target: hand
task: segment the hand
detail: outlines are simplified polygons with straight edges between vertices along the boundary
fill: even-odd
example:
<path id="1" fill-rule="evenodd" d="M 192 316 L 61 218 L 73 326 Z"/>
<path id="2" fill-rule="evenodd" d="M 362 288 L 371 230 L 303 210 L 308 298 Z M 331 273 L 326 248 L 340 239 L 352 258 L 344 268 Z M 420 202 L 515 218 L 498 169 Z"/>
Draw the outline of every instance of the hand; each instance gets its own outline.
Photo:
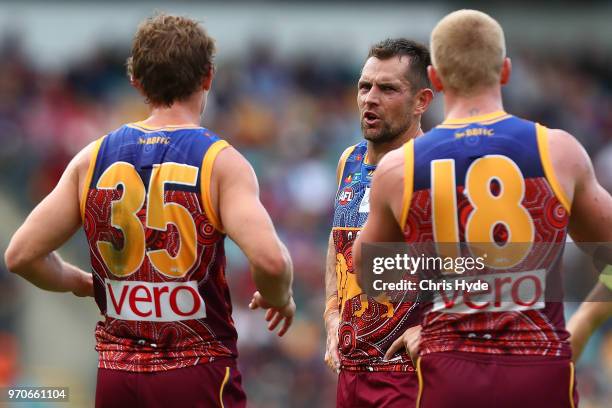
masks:
<path id="1" fill-rule="evenodd" d="M 259 308 L 266 309 L 265 320 L 269 322 L 268 326 L 268 330 L 273 331 L 278 326 L 280 322 L 284 320 L 284 322 L 278 333 L 278 336 L 283 336 L 292 324 L 296 308 L 292 295 L 283 307 L 275 307 L 266 301 L 257 290 L 253 295 L 253 297 L 249 305 L 249 309 L 254 310 Z"/>
<path id="2" fill-rule="evenodd" d="M 71 290 L 73 294 L 79 297 L 94 297 L 93 280 L 93 274 L 78 270 L 75 281 L 75 287 Z"/>
<path id="3" fill-rule="evenodd" d="M 421 326 L 417 325 L 409 328 L 399 337 L 394 341 L 387 351 L 384 357 L 385 360 L 390 360 L 394 354 L 404 348 L 407 352 L 414 363 L 418 354 L 418 348 L 420 340 Z"/>
<path id="4" fill-rule="evenodd" d="M 584 309 L 579 309 L 570 319 L 566 326 L 567 330 L 570 334 L 569 340 L 572 352 L 572 362 L 577 363 L 590 337 L 596 328 L 592 324 L 591 326 L 588 316 L 584 314 Z"/>
<path id="5" fill-rule="evenodd" d="M 340 369 L 340 357 L 338 349 L 339 337 L 338 339 L 339 317 L 337 313 L 332 316 L 330 316 L 326 322 L 327 330 L 327 336 L 326 349 L 324 359 L 325 363 L 336 373 L 339 373 Z"/>

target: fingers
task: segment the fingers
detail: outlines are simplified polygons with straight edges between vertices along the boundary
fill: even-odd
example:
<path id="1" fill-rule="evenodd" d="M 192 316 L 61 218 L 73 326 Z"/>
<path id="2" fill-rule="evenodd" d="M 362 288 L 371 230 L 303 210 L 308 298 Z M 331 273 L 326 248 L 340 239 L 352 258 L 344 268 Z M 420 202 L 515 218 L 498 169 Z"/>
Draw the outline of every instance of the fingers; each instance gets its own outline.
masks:
<path id="1" fill-rule="evenodd" d="M 283 317 L 280 313 L 276 313 L 276 312 L 272 315 L 274 316 L 272 320 L 270 322 L 268 326 L 268 330 L 273 331 L 283 319 Z"/>
<path id="2" fill-rule="evenodd" d="M 251 301 L 249 304 L 249 309 L 254 310 L 260 308 L 267 309 L 265 315 L 265 320 L 270 323 L 268 325 L 268 330 L 272 331 L 276 329 L 283 319 L 284 323 L 278 333 L 278 336 L 283 336 L 288 330 L 292 324 L 295 307 L 292 300 L 290 301 L 290 305 L 285 307 L 281 310 L 277 308 L 271 307 L 265 301 L 259 292 L 255 292 Z"/>
<path id="3" fill-rule="evenodd" d="M 328 337 L 327 345 L 324 360 L 327 366 L 333 371 L 338 374 L 340 370 L 340 356 L 339 354 L 337 340 Z"/>
<path id="4" fill-rule="evenodd" d="M 340 357 L 337 343 L 335 343 L 331 351 L 331 355 L 333 366 L 334 371 L 338 374 L 340 371 L 340 365 L 341 367 L 340 361 Z"/>
<path id="5" fill-rule="evenodd" d="M 393 355 L 403 347 L 403 337 L 401 336 L 395 340 L 389 348 L 385 354 L 384 359 L 384 360 L 388 360 L 392 358 Z"/>
<path id="6" fill-rule="evenodd" d="M 324 357 L 324 361 L 329 368 L 333 370 L 334 370 L 334 367 L 330 352 L 328 351 L 330 350 L 326 349 Z"/>
<path id="7" fill-rule="evenodd" d="M 418 351 L 419 343 L 420 338 L 412 338 L 407 345 L 407 351 L 410 356 L 414 361 L 418 355 Z"/>
<path id="8" fill-rule="evenodd" d="M 281 329 L 278 333 L 278 336 L 281 337 L 286 333 L 292 324 L 293 318 L 293 316 L 289 316 L 284 319 L 284 323 Z"/>
<path id="9" fill-rule="evenodd" d="M 410 335 L 406 342 L 406 348 L 408 353 L 413 361 L 417 359 L 420 340 L 421 327 L 420 325 L 410 329 Z"/>
<path id="10" fill-rule="evenodd" d="M 331 356 L 330 352 L 328 351 L 326 351 L 325 356 L 325 362 L 328 367 L 334 372 L 336 373 L 338 372 L 338 368 L 335 361 L 334 360 Z"/>
<path id="11" fill-rule="evenodd" d="M 249 304 L 249 308 L 252 310 L 258 309 L 260 306 L 261 295 L 260 294 L 257 290 L 256 292 L 254 292 L 253 296 Z"/>
<path id="12" fill-rule="evenodd" d="M 340 371 L 340 365 L 339 358 L 338 356 L 334 357 L 334 352 L 332 349 L 331 353 L 328 349 L 325 354 L 325 362 L 328 367 L 335 373 L 338 374 Z"/>

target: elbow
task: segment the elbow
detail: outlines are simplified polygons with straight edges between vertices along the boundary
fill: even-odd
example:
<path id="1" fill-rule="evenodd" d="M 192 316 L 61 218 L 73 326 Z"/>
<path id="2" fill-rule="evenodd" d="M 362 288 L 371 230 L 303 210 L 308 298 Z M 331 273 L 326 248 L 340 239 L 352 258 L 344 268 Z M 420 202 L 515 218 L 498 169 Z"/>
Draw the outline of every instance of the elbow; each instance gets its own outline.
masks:
<path id="1" fill-rule="evenodd" d="M 279 256 L 272 257 L 267 261 L 268 265 L 266 269 L 267 274 L 271 277 L 278 278 L 284 277 L 287 273 L 290 267 L 290 262 L 284 254 L 280 254 Z"/>
<path id="2" fill-rule="evenodd" d="M 273 279 L 279 279 L 284 278 L 290 268 L 291 262 L 287 253 L 281 250 L 274 253 L 268 253 L 261 256 L 253 262 L 253 266 L 267 277 Z"/>
<path id="3" fill-rule="evenodd" d="M 17 247 L 11 243 L 4 253 L 4 259 L 6 267 L 8 271 L 19 274 L 24 268 L 27 263 L 22 251 Z"/>

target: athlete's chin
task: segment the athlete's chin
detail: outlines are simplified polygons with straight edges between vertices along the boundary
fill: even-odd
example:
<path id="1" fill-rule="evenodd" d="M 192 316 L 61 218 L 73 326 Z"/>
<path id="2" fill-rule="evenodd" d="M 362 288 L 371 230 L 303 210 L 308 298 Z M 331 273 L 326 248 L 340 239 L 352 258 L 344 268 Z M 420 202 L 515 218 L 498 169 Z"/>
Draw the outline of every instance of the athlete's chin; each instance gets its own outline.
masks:
<path id="1" fill-rule="evenodd" d="M 386 133 L 378 131 L 373 132 L 369 132 L 365 130 L 364 129 L 363 134 L 364 139 L 370 142 L 375 144 L 378 143 L 382 143 L 390 141 L 390 139 Z"/>
<path id="2" fill-rule="evenodd" d="M 362 127 L 362 132 L 364 139 L 373 142 L 379 141 L 384 138 L 383 132 L 379 128 L 369 127 Z"/>

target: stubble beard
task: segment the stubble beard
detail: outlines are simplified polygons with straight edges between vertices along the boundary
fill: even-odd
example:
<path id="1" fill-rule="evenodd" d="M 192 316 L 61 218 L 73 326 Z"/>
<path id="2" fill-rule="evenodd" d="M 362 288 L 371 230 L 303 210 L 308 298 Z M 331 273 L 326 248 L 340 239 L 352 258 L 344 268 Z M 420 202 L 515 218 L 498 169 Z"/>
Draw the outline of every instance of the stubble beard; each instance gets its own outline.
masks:
<path id="1" fill-rule="evenodd" d="M 381 128 L 377 129 L 367 128 L 363 122 L 361 122 L 361 128 L 364 139 L 374 144 L 381 144 L 388 143 L 394 141 L 406 132 L 412 124 L 408 121 L 397 126 L 393 127 L 388 123 L 383 123 Z"/>

